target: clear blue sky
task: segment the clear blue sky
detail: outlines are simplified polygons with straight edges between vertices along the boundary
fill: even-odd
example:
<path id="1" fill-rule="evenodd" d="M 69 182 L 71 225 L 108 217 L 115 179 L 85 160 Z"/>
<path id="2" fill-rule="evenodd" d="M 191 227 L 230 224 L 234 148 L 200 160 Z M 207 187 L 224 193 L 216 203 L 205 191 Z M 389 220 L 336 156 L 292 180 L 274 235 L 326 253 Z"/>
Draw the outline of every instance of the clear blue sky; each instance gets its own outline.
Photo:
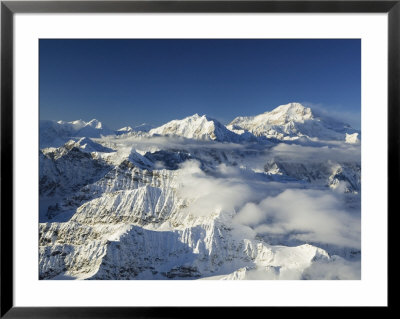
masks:
<path id="1" fill-rule="evenodd" d="M 238 115 L 257 115 L 287 102 L 298 102 L 321 107 L 348 120 L 351 124 L 359 129 L 361 102 L 361 40 L 155 40 L 59 40 L 41 39 L 39 45 L 40 119 L 63 120 L 69 121 L 78 119 L 87 120 L 95 118 L 114 129 L 129 125 L 133 126 L 144 122 L 159 125 L 173 119 L 180 119 L 195 113 L 206 114 L 226 124 Z"/>

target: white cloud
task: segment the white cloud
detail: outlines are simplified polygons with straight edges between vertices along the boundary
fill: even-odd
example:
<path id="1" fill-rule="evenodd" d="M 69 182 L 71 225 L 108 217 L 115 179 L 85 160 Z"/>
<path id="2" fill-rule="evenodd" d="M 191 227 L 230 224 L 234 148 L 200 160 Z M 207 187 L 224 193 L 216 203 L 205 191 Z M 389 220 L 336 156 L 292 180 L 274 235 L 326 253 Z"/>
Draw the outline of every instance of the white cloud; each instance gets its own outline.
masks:
<path id="1" fill-rule="evenodd" d="M 344 195 L 330 190 L 308 189 L 301 189 L 299 184 L 259 181 L 254 179 L 254 175 L 247 175 L 246 171 L 238 168 L 221 165 L 210 175 L 201 170 L 200 165 L 197 161 L 186 161 L 180 168 L 178 182 L 178 195 L 189 200 L 188 212 L 198 216 L 205 216 L 223 211 L 235 215 L 233 219 L 235 223 L 252 227 L 256 233 L 270 235 L 287 236 L 288 239 L 302 242 L 330 244 L 339 246 L 360 249 L 360 242 L 361 224 L 359 211 L 349 210 L 345 207 Z"/>
<path id="2" fill-rule="evenodd" d="M 238 223 L 251 226 L 258 233 L 263 233 L 275 235 L 289 235 L 289 239 L 296 239 L 304 242 L 323 243 L 354 248 L 360 248 L 360 239 L 361 227 L 360 216 L 355 215 L 345 210 L 342 198 L 329 191 L 315 190 L 291 189 L 287 189 L 277 196 L 264 198 L 259 204 L 251 203 L 247 203 L 237 214 L 234 219 Z"/>
<path id="3" fill-rule="evenodd" d="M 346 208 L 343 194 L 327 189 L 302 189 L 300 184 L 293 183 L 269 182 L 265 180 L 258 180 L 246 170 L 228 166 L 223 164 L 217 167 L 215 171 L 204 173 L 198 161 L 187 161 L 180 166 L 177 192 L 180 197 L 188 199 L 189 204 L 187 211 L 198 216 L 205 216 L 223 211 L 234 215 L 234 222 L 240 224 L 252 227 L 256 233 L 269 235 L 285 236 L 289 239 L 302 242 L 330 244 L 339 246 L 360 249 L 361 222 L 359 210 L 350 210 Z"/>
<path id="4" fill-rule="evenodd" d="M 223 165 L 219 166 L 215 172 L 215 176 L 208 175 L 200 169 L 200 164 L 196 161 L 185 161 L 179 170 L 178 187 L 177 191 L 179 196 L 190 200 L 190 205 L 187 209 L 191 213 L 198 216 L 206 216 L 219 211 L 232 212 L 245 203 L 252 200 L 256 200 L 260 195 L 263 190 L 255 190 L 252 185 L 241 179 L 239 169 L 230 167 Z"/>
<path id="5" fill-rule="evenodd" d="M 297 280 L 301 279 L 312 280 L 361 280 L 361 263 L 359 260 L 355 261 L 349 261 L 337 256 L 333 256 L 329 259 L 324 259 L 313 261 L 309 267 L 301 271 L 297 269 L 286 269 L 282 271 L 273 267 L 259 267 L 247 270 L 245 274 L 245 279 L 250 280 Z"/>
<path id="6" fill-rule="evenodd" d="M 349 261 L 342 258 L 338 256 L 334 256 L 328 261 L 320 261 L 312 263 L 311 266 L 304 270 L 303 275 L 302 274 L 303 279 L 320 280 L 361 280 L 361 263 L 359 260 L 355 261 Z"/>
<path id="7" fill-rule="evenodd" d="M 293 144 L 287 144 L 281 143 L 276 146 L 268 153 L 269 157 L 279 157 L 283 159 L 287 162 L 307 162 L 311 163 L 316 162 L 332 161 L 341 162 L 361 162 L 361 147 L 358 145 L 342 144 L 335 146 L 324 146 L 320 147 L 304 146 Z"/>

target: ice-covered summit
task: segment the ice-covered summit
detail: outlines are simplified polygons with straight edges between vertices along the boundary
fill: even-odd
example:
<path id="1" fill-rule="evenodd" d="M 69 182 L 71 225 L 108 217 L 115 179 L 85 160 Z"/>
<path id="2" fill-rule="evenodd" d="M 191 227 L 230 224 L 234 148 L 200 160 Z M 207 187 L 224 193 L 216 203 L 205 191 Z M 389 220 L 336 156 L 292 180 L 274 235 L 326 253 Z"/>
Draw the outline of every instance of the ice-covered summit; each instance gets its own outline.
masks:
<path id="1" fill-rule="evenodd" d="M 246 120 L 252 120 L 253 124 L 263 125 L 261 124 L 278 125 L 284 125 L 291 122 L 295 122 L 304 123 L 303 121 L 315 119 L 310 107 L 306 107 L 299 103 L 291 103 L 279 106 L 272 111 L 261 114 L 254 117 L 247 117 L 237 118 L 232 121 L 231 124 L 242 121 L 239 119 Z"/>
<path id="2" fill-rule="evenodd" d="M 254 116 L 240 117 L 236 118 L 226 127 L 234 132 L 248 131 L 256 136 L 264 136 L 271 138 L 282 140 L 295 140 L 302 137 L 320 140 L 345 140 L 346 134 L 352 134 L 357 131 L 352 129 L 349 125 L 314 111 L 310 107 L 306 107 L 299 103 L 291 103 L 279 106 L 271 111 Z"/>
<path id="3" fill-rule="evenodd" d="M 206 140 L 213 140 L 223 142 L 234 142 L 240 139 L 239 135 L 229 130 L 222 124 L 216 120 L 204 115 L 195 114 L 180 120 L 173 120 L 159 127 L 149 131 L 150 135 L 172 135 L 195 139 Z"/>

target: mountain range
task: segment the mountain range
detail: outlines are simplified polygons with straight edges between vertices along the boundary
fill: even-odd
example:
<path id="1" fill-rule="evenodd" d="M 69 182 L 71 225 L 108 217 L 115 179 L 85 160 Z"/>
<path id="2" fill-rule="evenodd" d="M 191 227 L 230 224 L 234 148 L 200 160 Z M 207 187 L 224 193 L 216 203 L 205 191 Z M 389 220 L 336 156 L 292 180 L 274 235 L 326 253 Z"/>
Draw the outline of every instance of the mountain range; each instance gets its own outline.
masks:
<path id="1" fill-rule="evenodd" d="M 133 127 L 128 126 L 114 131 L 108 128 L 96 119 L 87 122 L 80 120 L 69 122 L 59 121 L 40 121 L 40 147 L 59 145 L 60 146 L 71 138 L 83 137 L 98 138 L 102 136 L 113 135 L 133 134 L 139 132 L 151 135 L 174 135 L 192 139 L 211 140 L 236 143 L 268 139 L 277 140 L 294 141 L 304 139 L 312 141 L 327 140 L 341 140 L 346 141 L 346 135 L 348 142 L 358 142 L 360 132 L 347 124 L 326 116 L 319 115 L 309 108 L 297 103 L 291 103 L 277 107 L 271 111 L 256 116 L 238 117 L 225 126 L 218 121 L 208 116 L 195 114 L 180 120 L 173 120 L 159 127 L 154 128 L 146 123 Z"/>
<path id="2" fill-rule="evenodd" d="M 180 120 L 173 120 L 159 127 L 144 125 L 111 130 L 97 120 L 65 122 L 40 121 L 39 142 L 39 279 L 46 279 L 252 279 L 360 279 L 361 244 L 360 240 L 361 186 L 361 151 L 360 132 L 349 125 L 297 103 L 290 103 L 259 115 L 238 117 L 226 125 L 205 115 L 196 114 Z"/>

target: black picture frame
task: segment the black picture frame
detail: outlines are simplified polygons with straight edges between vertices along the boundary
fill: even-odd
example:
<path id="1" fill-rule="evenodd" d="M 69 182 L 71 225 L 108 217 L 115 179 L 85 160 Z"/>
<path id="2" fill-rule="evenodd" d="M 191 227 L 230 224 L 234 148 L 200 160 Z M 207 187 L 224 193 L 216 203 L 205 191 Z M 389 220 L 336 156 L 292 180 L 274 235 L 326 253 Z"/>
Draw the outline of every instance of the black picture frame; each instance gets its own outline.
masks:
<path id="1" fill-rule="evenodd" d="M 205 307 L 193 309 L 192 307 L 169 307 L 165 308 L 125 307 L 120 308 L 104 307 L 67 307 L 63 308 L 45 307 L 24 308 L 26 307 L 14 307 L 13 296 L 13 180 L 13 21 L 15 13 L 97 13 L 142 12 L 186 13 L 197 12 L 270 12 L 292 13 L 296 12 L 331 13 L 388 13 L 388 139 L 388 212 L 379 212 L 383 214 L 388 213 L 388 218 L 398 211 L 396 185 L 399 181 L 399 171 L 400 115 L 400 1 L 372 1 L 368 0 L 344 1 L 285 1 L 277 0 L 264 1 L 259 1 L 1 1 L 1 216 L 1 260 L 0 264 L 1 282 L 1 317 L 13 318 L 101 318 L 164 317 L 168 318 L 187 317 L 193 315 L 226 315 L 226 309 L 222 307 L 212 309 Z M 290 307 L 299 314 L 310 310 L 305 307 Z M 248 309 L 243 308 L 235 310 L 235 314 L 248 314 Z M 389 310 L 392 298 L 388 298 L 388 307 L 381 307 Z M 388 222 L 388 233 L 392 234 L 391 230 Z"/>

